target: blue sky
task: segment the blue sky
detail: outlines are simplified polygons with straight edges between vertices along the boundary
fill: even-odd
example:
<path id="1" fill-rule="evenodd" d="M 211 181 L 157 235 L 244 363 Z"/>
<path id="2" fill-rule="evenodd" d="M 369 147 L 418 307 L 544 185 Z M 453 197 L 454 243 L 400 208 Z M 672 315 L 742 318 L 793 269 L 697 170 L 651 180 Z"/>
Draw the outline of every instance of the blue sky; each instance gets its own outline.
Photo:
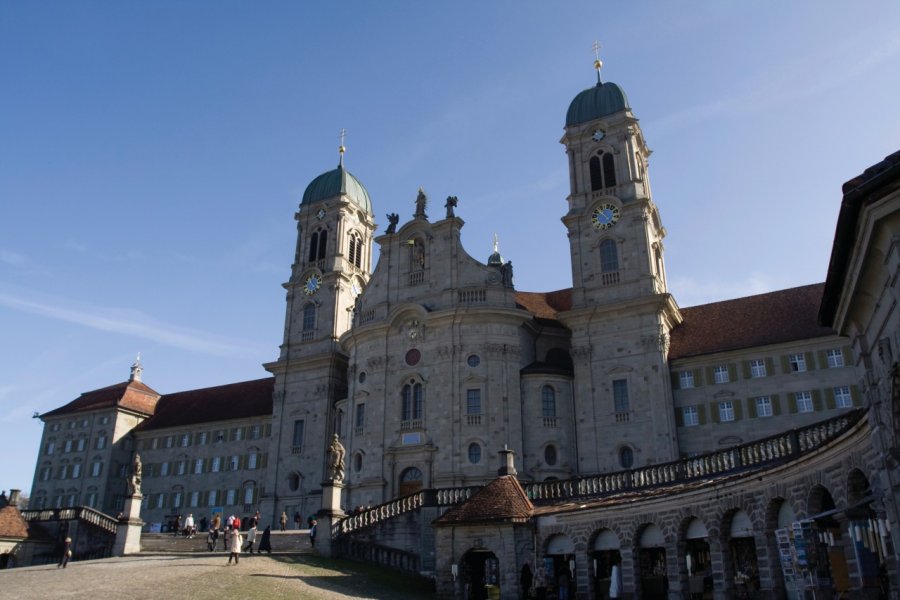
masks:
<path id="1" fill-rule="evenodd" d="M 87 391 L 125 380 L 136 353 L 142 352 L 146 384 L 165 393 L 267 376 L 260 364 L 276 358 L 283 331 L 284 292 L 295 241 L 294 211 L 309 180 L 337 164 L 338 131 L 347 128 L 346 166 L 368 187 L 382 232 L 390 211 L 409 219 L 419 185 L 438 206 L 447 195 L 458 195 L 464 245 L 472 255 L 486 261 L 496 231 L 503 255 L 514 261 L 517 289 L 542 292 L 571 286 L 568 244 L 560 218 L 566 210 L 567 165 L 560 139 L 569 101 L 594 82 L 592 41 L 601 40 L 604 79 L 622 85 L 653 152 L 650 169 L 653 194 L 668 232 L 665 245 L 670 290 L 683 307 L 824 280 L 843 182 L 897 149 L 900 138 L 900 3 L 886 1 L 622 2 L 197 2 L 0 2 L 0 433 L 18 459 L 0 462 L 0 488 L 30 489 L 42 426 L 31 414 L 49 411 Z"/>

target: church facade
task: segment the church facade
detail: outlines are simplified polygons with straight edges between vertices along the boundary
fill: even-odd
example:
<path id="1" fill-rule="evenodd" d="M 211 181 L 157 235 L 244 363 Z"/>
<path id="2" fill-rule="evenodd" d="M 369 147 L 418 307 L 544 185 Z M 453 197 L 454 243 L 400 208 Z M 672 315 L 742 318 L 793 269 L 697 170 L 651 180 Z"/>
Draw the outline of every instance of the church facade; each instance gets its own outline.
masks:
<path id="1" fill-rule="evenodd" d="M 645 467 L 750 442 L 848 412 L 862 403 L 848 339 L 817 323 L 823 285 L 813 285 L 695 307 L 680 308 L 666 283 L 663 211 L 650 192 L 648 143 L 622 89 L 599 79 L 596 84 L 575 96 L 567 112 L 562 140 L 569 164 L 570 194 L 558 204 L 570 246 L 572 287 L 550 292 L 516 291 L 513 267 L 496 249 L 483 263 L 461 247 L 464 201 L 431 202 L 420 189 L 408 221 L 389 214 L 387 228 L 377 231 L 373 201 L 362 183 L 341 164 L 311 181 L 296 212 L 297 241 L 286 289 L 285 325 L 278 358 L 264 366 L 270 378 L 162 395 L 143 383 L 137 363 L 128 382 L 96 390 L 42 416 L 44 432 L 31 495 L 35 508 L 87 504 L 115 515 L 121 507 L 128 467 L 138 452 L 143 462 L 144 522 L 164 526 L 173 515 L 247 514 L 260 510 L 266 523 L 275 525 L 282 512 L 306 518 L 320 508 L 328 445 L 336 433 L 346 448 L 343 509 L 376 505 L 420 489 L 482 485 L 496 478 L 497 451 L 513 449 L 521 482 L 542 482 Z"/>

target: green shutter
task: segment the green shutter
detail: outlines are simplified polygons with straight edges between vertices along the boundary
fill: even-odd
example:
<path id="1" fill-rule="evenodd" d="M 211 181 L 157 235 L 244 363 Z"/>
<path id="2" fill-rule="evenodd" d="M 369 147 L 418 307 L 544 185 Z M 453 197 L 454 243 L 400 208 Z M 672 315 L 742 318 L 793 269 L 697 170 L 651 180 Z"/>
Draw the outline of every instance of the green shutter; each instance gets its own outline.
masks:
<path id="1" fill-rule="evenodd" d="M 259 465 L 260 463 L 260 468 L 265 468 L 267 465 L 268 452 L 263 452 L 265 453 L 261 453 L 260 460 Z"/>
<path id="2" fill-rule="evenodd" d="M 679 407 L 676 407 L 675 412 L 676 427 L 684 427 L 683 416 L 683 408 Z"/>
<path id="3" fill-rule="evenodd" d="M 681 389 L 680 386 L 679 373 L 675 371 L 671 371 L 671 385 L 673 390 Z"/>
<path id="4" fill-rule="evenodd" d="M 788 395 L 789 403 L 789 410 L 791 414 L 798 414 L 798 409 L 797 405 L 796 396 L 793 392 Z"/>
<path id="5" fill-rule="evenodd" d="M 756 402 L 754 398 L 748 398 L 746 401 L 748 418 L 757 418 L 758 416 Z"/>
<path id="6" fill-rule="evenodd" d="M 816 352 L 817 356 L 817 363 L 821 369 L 827 368 L 827 360 L 826 353 L 823 349 Z"/>
<path id="7" fill-rule="evenodd" d="M 827 409 L 831 410 L 836 408 L 836 405 L 833 388 L 827 388 L 825 391 L 825 405 Z"/>
<path id="8" fill-rule="evenodd" d="M 820 390 L 812 390 L 811 393 L 814 411 L 818 412 L 822 410 L 822 401 L 821 394 Z"/>
<path id="9" fill-rule="evenodd" d="M 783 355 L 780 357 L 781 361 L 781 369 L 783 374 L 788 374 L 792 372 L 788 355 Z"/>
<path id="10" fill-rule="evenodd" d="M 265 426 L 265 434 L 264 432 L 265 437 L 270 437 L 271 435 L 271 431 L 272 427 L 271 423 L 267 423 Z"/>
<path id="11" fill-rule="evenodd" d="M 715 383 L 714 374 L 714 367 L 710 366 L 706 368 L 706 381 L 707 381 L 711 384 Z"/>
<path id="12" fill-rule="evenodd" d="M 729 363 L 728 366 L 729 382 L 733 382 L 737 381 L 737 367 L 735 363 Z"/>
<path id="13" fill-rule="evenodd" d="M 804 353 L 806 365 L 807 370 L 815 370 L 816 366 L 814 358 L 814 353 L 810 351 Z"/>
<path id="14" fill-rule="evenodd" d="M 780 399 L 778 395 L 770 395 L 772 405 L 773 415 L 777 416 L 781 414 L 782 412 L 781 408 Z"/>
<path id="15" fill-rule="evenodd" d="M 750 361 L 746 360 L 742 361 L 743 375 L 744 380 L 751 378 L 751 370 Z"/>
<path id="16" fill-rule="evenodd" d="M 843 346 L 841 350 L 843 358 L 843 362 L 845 366 L 852 366 L 853 363 L 851 350 L 849 346 Z"/>
<path id="17" fill-rule="evenodd" d="M 720 420 L 718 402 L 710 402 L 710 415 L 712 419 L 712 422 L 716 423 L 720 423 Z"/>
<path id="18" fill-rule="evenodd" d="M 732 402 L 734 413 L 734 420 L 737 421 L 742 419 L 742 403 L 738 400 L 733 400 Z"/>
<path id="19" fill-rule="evenodd" d="M 698 368 L 693 370 L 694 383 L 695 387 L 702 387 L 704 380 L 703 373 L 703 369 Z"/>
<path id="20" fill-rule="evenodd" d="M 701 425 L 707 424 L 706 407 L 703 403 L 697 406 L 698 414 L 698 420 Z"/>
<path id="21" fill-rule="evenodd" d="M 851 385 L 850 388 L 852 401 L 854 406 L 862 406 L 862 398 L 859 389 L 857 385 Z"/>
<path id="22" fill-rule="evenodd" d="M 772 376 L 775 374 L 774 365 L 774 361 L 771 357 L 767 357 L 765 360 L 766 372 L 766 376 Z"/>

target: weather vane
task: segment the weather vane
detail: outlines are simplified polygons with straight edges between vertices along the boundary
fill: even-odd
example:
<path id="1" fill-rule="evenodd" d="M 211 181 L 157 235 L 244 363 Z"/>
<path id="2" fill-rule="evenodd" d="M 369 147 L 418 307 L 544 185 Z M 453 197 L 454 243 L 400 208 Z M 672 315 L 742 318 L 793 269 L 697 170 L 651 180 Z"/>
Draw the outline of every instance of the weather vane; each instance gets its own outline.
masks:
<path id="1" fill-rule="evenodd" d="M 346 129 L 342 128 L 339 135 L 340 140 L 339 153 L 340 154 L 339 165 L 342 166 L 343 164 L 343 156 L 346 150 L 344 143 L 345 138 L 346 134 Z"/>
<path id="2" fill-rule="evenodd" d="M 594 66 L 597 72 L 598 82 L 599 84 L 600 80 L 600 71 L 602 67 L 602 62 L 600 59 L 600 55 L 599 53 L 601 46 L 600 42 L 595 40 L 592 46 L 595 56 Z"/>

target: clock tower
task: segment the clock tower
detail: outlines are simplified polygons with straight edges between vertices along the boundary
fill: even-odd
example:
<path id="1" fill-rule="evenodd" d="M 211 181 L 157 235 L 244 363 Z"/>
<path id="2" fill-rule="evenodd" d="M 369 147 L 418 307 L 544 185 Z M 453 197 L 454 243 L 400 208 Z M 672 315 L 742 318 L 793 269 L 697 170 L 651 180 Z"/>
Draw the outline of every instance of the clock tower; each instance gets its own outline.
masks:
<path id="1" fill-rule="evenodd" d="M 356 299 L 369 280 L 375 224 L 369 195 L 364 186 L 343 165 L 344 146 L 342 141 L 339 166 L 318 176 L 307 186 L 295 218 L 297 222 L 297 241 L 290 279 L 284 286 L 287 292 L 284 336 L 278 360 L 263 366 L 275 376 L 272 432 L 269 455 L 278 462 L 269 466 L 262 506 L 264 512 L 308 515 L 318 510 L 319 495 L 324 475 L 326 449 L 334 433 L 339 433 L 340 415 L 336 414 L 335 402 L 345 397 L 347 362 L 338 342 L 339 337 L 351 328 Z"/>
<path id="2" fill-rule="evenodd" d="M 573 282 L 572 309 L 559 316 L 571 330 L 576 386 L 576 417 L 580 473 L 593 473 L 677 459 L 677 446 L 667 363 L 669 330 L 682 320 L 677 305 L 667 290 L 663 256 L 664 229 L 657 206 L 652 200 L 648 174 L 649 148 L 625 95 L 619 85 L 601 80 L 602 62 L 596 58 L 597 84 L 579 93 L 568 107 L 563 143 L 569 160 L 570 184 L 567 214 L 562 218 L 570 242 Z"/>

